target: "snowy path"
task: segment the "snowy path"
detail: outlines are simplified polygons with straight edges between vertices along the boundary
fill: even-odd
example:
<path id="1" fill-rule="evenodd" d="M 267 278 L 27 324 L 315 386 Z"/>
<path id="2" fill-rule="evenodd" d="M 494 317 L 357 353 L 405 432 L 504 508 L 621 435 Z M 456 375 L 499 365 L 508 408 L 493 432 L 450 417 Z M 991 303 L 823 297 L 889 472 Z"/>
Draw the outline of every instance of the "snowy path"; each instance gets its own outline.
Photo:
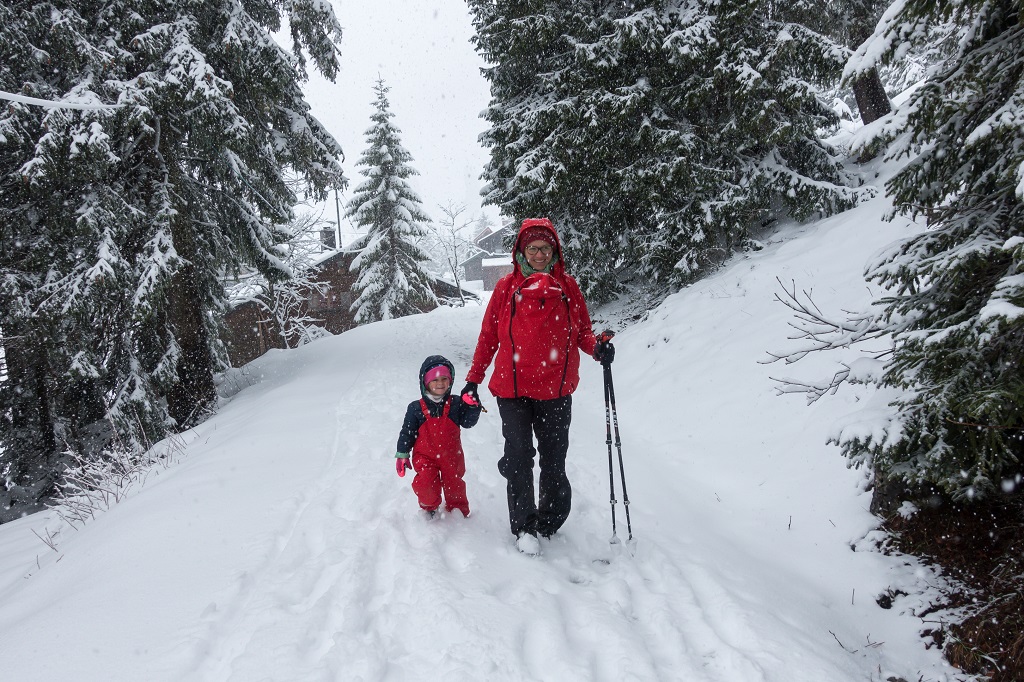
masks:
<path id="1" fill-rule="evenodd" d="M 484 393 L 490 412 L 464 434 L 472 515 L 428 520 L 419 515 L 409 479 L 394 476 L 393 451 L 405 404 L 417 397 L 416 372 L 425 355 L 443 353 L 455 363 L 461 388 L 479 326 L 482 308 L 450 309 L 361 328 L 294 351 L 272 353 L 250 366 L 252 385 L 231 398 L 215 417 L 189 434 L 181 462 L 152 476 L 143 490 L 78 531 L 65 532 L 53 553 L 28 533 L 54 522 L 41 515 L 0 527 L 0 655 L 7 680 L 260 680 L 685 680 L 695 682 L 820 682 L 952 679 L 935 651 L 926 651 L 917 633 L 920 623 L 900 606 L 884 612 L 873 599 L 892 585 L 910 585 L 926 573 L 901 559 L 849 549 L 874 526 L 856 473 L 824 442 L 833 422 L 861 398 L 855 389 L 811 407 L 773 395 L 772 368 L 756 364 L 766 348 L 785 345 L 786 311 L 771 302 L 775 275 L 812 282 L 823 306 L 841 300 L 870 248 L 854 215 L 767 250 L 678 295 L 617 338 L 616 385 L 636 552 L 609 544 L 608 467 L 599 365 L 585 359 L 574 411 L 568 472 L 574 488 L 573 514 L 536 560 L 516 553 L 508 530 L 503 480 L 495 467 L 502 445 L 496 404 Z M 619 535 L 626 536 L 620 492 Z"/>
<path id="2" fill-rule="evenodd" d="M 414 395 L 415 371 L 426 348 L 442 348 L 465 372 L 477 317 L 470 314 L 438 314 L 438 332 L 398 322 L 361 349 L 367 354 L 340 376 L 317 371 L 317 380 L 341 387 L 334 413 L 330 455 L 310 486 L 289 500 L 264 560 L 241 574 L 207 609 L 192 647 L 194 663 L 187 677 L 206 680 L 298 679 L 517 679 L 657 679 L 762 680 L 779 659 L 761 655 L 765 645 L 744 621 L 749 606 L 718 584 L 714 569 L 692 560 L 681 567 L 652 540 L 644 538 L 634 559 L 622 548 L 608 545 L 607 500 L 578 498 L 577 505 L 596 526 L 583 532 L 567 532 L 546 543 L 542 561 L 518 555 L 511 546 L 503 509 L 503 482 L 492 464 L 502 442 L 495 408 L 464 438 L 472 455 L 468 478 L 475 515 L 429 521 L 418 515 L 407 482 L 392 476 L 390 462 L 397 429 L 380 430 L 402 413 L 396 407 Z M 589 486 L 604 484 L 604 422 L 586 440 L 596 470 L 586 477 Z M 832 670 L 827 665 L 806 679 L 825 679 Z M 412 377 L 396 376 L 396 367 L 413 368 Z M 587 414 L 584 422 L 596 425 L 603 414 Z M 329 396 L 328 386 L 309 391 Z M 419 344 L 405 342 L 414 333 Z"/>

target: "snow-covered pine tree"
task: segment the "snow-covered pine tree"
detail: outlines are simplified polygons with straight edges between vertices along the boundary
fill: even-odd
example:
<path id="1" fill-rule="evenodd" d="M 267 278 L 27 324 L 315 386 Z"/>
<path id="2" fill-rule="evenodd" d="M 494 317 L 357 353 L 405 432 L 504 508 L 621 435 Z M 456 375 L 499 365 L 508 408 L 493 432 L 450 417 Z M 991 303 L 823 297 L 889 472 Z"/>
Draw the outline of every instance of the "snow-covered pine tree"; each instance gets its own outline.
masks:
<path id="1" fill-rule="evenodd" d="M 651 249 L 645 238 L 657 231 L 661 219 L 655 209 L 671 177 L 677 189 L 687 181 L 680 150 L 687 150 L 692 132 L 661 107 L 660 96 L 667 68 L 660 47 L 668 31 L 661 2 L 558 3 L 539 0 L 516 3 L 479 1 L 470 1 L 476 29 L 475 46 L 490 66 L 483 70 L 491 86 L 491 101 L 484 114 L 491 127 L 481 138 L 491 150 L 491 159 L 485 170 L 485 202 L 499 206 L 511 218 L 546 216 L 552 219 L 561 233 L 571 269 L 589 296 L 598 301 L 611 296 L 617 288 L 617 271 L 624 267 L 635 269 Z"/>
<path id="2" fill-rule="evenodd" d="M 668 87 L 668 102 L 692 129 L 693 150 L 686 153 L 693 191 L 666 193 L 665 224 L 672 227 L 651 258 L 665 264 L 672 262 L 676 279 L 691 279 L 744 243 L 752 232 L 785 216 L 801 220 L 849 208 L 859 197 L 855 178 L 845 172 L 836 153 L 821 142 L 818 133 L 834 124 L 837 117 L 823 96 L 823 89 L 832 84 L 848 52 L 832 41 L 791 18 L 807 14 L 809 2 L 776 3 L 764 1 L 728 0 L 721 2 L 682 3 L 671 16 L 671 32 L 667 42 L 676 77 Z"/>
<path id="3" fill-rule="evenodd" d="M 102 111 L 49 109 L 7 102 L 0 112 L 0 331 L 8 372 L 0 387 L 0 522 L 38 509 L 38 502 L 53 493 L 60 452 L 66 444 L 80 449 L 89 436 L 84 432 L 104 416 L 102 363 L 105 346 L 100 340 L 119 306 L 118 277 L 124 273 L 112 242 L 125 216 L 115 192 L 103 182 L 114 162 L 108 136 L 95 124 Z M 109 53 L 99 46 L 87 23 L 75 10 L 41 3 L 17 6 L 4 4 L 0 11 L 0 90 L 46 99 L 65 99 L 97 105 L 100 101 L 87 85 Z M 60 284 L 77 272 L 80 285 L 64 289 Z M 98 306 L 101 290 L 106 297 L 115 291 L 105 307 Z"/>
<path id="4" fill-rule="evenodd" d="M 929 29 L 950 19 L 958 26 L 959 49 L 918 88 L 895 123 L 898 143 L 889 151 L 891 156 L 911 155 L 914 159 L 886 185 L 897 211 L 927 219 L 928 229 L 886 251 L 869 269 L 868 278 L 889 287 L 892 294 L 878 303 L 885 309 L 883 320 L 896 337 L 895 352 L 881 383 L 903 389 L 905 395 L 893 404 L 895 412 L 883 436 L 843 441 L 844 452 L 856 462 L 869 462 L 880 479 L 900 479 L 911 484 L 934 484 L 957 496 L 987 495 L 1019 477 L 1024 461 L 1024 89 L 1024 24 L 1017 0 L 964 1 L 955 3 L 908 0 L 895 4 L 881 19 L 873 38 L 862 46 L 847 72 L 855 74 L 876 55 L 898 60 L 916 41 L 929 39 Z"/>
<path id="5" fill-rule="evenodd" d="M 488 63 L 492 100 L 484 115 L 492 126 L 482 137 L 492 154 L 484 175 L 486 200 L 510 216 L 550 215 L 562 231 L 572 267 L 589 294 L 600 301 L 613 293 L 620 271 L 632 269 L 645 277 L 676 284 L 698 277 L 746 240 L 749 232 L 786 214 L 802 218 L 847 207 L 857 198 L 837 159 L 819 140 L 816 132 L 836 119 L 819 89 L 837 76 L 846 52 L 813 30 L 789 21 L 778 3 L 705 0 L 571 3 L 537 0 L 513 3 L 469 0 L 476 29 L 475 46 Z"/>
<path id="6" fill-rule="evenodd" d="M 354 288 L 357 297 L 352 306 L 357 324 L 362 324 L 424 312 L 436 306 L 431 277 L 423 265 L 430 258 L 418 244 L 426 235 L 424 224 L 430 220 L 421 207 L 421 201 L 407 180 L 418 173 L 409 165 L 413 156 L 402 146 L 399 129 L 393 124 L 388 97 L 389 89 L 380 78 L 373 89 L 376 94 L 371 126 L 366 132 L 367 147 L 357 163 L 365 179 L 356 189 L 346 207 L 346 215 L 368 232 L 348 248 L 360 251 L 351 265 L 358 273 Z"/>
<path id="7" fill-rule="evenodd" d="M 302 177 L 314 198 L 343 181 L 338 144 L 310 114 L 301 92 L 305 49 L 328 78 L 337 72 L 334 46 L 341 32 L 328 4 L 309 0 L 281 3 L 276 0 L 124 3 L 82 2 L 3 5 L 1 89 L 49 100 L 117 104 L 117 108 L 47 109 L 15 103 L 0 111 L 0 323 L 10 372 L 0 391 L 0 441 L 6 468 L 25 476 L 7 487 L 27 490 L 53 474 L 53 454 L 75 430 L 106 416 L 128 448 L 189 424 L 213 399 L 212 375 L 221 353 L 215 327 L 225 296 L 218 276 L 225 270 L 250 263 L 272 280 L 289 276 L 278 247 L 296 198 L 284 179 L 287 171 Z M 279 29 L 283 12 L 291 29 L 296 53 L 281 50 L 270 35 Z M 83 393 L 103 409 L 80 410 Z M 39 443 L 27 452 L 16 444 Z"/>
<path id="8" fill-rule="evenodd" d="M 278 246 L 288 235 L 278 227 L 289 223 L 297 198 L 285 178 L 290 172 L 306 180 L 309 195 L 324 199 L 328 187 L 342 183 L 339 146 L 312 115 L 299 86 L 305 74 L 302 50 L 307 50 L 328 79 L 338 71 L 334 43 L 340 39 L 340 29 L 329 4 L 310 0 L 296 2 L 217 0 L 213 2 L 160 2 L 130 34 L 134 69 L 121 97 L 152 112 L 139 132 L 155 145 L 138 156 L 142 179 L 132 190 L 150 209 L 149 231 L 141 251 L 156 284 L 167 277 L 163 348 L 174 355 L 175 380 L 168 392 L 169 415 L 180 425 L 188 424 L 213 398 L 212 374 L 217 362 L 216 312 L 222 310 L 224 295 L 218 274 L 239 264 L 252 264 L 272 281 L 289 276 Z M 277 45 L 272 36 L 285 12 L 295 46 L 291 54 Z"/>

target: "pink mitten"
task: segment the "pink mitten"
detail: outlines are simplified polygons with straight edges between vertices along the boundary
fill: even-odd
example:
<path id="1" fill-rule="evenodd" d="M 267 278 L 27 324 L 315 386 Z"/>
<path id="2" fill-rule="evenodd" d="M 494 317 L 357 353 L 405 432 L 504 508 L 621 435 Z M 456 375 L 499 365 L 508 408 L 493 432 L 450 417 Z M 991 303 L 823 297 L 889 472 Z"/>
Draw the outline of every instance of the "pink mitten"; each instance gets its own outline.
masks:
<path id="1" fill-rule="evenodd" d="M 412 469 L 410 458 L 406 457 L 400 457 L 396 459 L 396 471 L 399 477 L 404 477 L 405 473 L 407 469 Z"/>

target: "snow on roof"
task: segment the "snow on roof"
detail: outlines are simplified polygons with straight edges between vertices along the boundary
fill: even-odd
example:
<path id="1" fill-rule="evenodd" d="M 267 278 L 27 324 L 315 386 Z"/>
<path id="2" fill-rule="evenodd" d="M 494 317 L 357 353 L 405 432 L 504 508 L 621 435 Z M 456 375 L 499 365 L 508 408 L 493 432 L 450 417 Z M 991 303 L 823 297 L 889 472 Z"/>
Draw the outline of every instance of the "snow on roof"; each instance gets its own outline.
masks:
<path id="1" fill-rule="evenodd" d="M 513 222 L 508 222 L 501 225 L 492 225 L 486 226 L 473 237 L 474 241 L 478 242 L 496 233 L 506 230 L 511 230 L 513 226 Z"/>
<path id="2" fill-rule="evenodd" d="M 507 266 L 511 267 L 512 264 L 510 258 L 507 256 L 505 257 L 484 258 L 481 262 L 483 267 L 492 267 Z"/>

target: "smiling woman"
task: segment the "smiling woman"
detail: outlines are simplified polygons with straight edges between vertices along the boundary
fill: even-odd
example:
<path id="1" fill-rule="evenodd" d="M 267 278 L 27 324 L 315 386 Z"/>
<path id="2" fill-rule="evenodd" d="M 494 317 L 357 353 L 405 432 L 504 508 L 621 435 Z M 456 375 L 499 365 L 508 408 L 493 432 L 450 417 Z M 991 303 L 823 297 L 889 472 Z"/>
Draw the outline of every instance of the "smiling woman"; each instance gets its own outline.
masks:
<path id="1" fill-rule="evenodd" d="M 580 350 L 610 364 L 613 354 L 610 343 L 599 344 L 591 329 L 591 322 L 584 298 L 576 282 L 565 270 L 559 238 L 550 219 L 524 219 L 513 250 L 514 270 L 498 282 L 486 310 L 472 364 L 463 393 L 478 402 L 477 388 L 493 358 L 495 367 L 488 388 L 497 399 L 505 444 L 498 470 L 506 478 L 510 528 L 520 552 L 530 555 L 540 554 L 538 535 L 549 538 L 562 527 L 570 514 L 572 490 L 565 469 L 572 409 L 572 395 L 579 381 Z M 539 454 L 539 495 L 534 495 L 534 457 Z"/>

